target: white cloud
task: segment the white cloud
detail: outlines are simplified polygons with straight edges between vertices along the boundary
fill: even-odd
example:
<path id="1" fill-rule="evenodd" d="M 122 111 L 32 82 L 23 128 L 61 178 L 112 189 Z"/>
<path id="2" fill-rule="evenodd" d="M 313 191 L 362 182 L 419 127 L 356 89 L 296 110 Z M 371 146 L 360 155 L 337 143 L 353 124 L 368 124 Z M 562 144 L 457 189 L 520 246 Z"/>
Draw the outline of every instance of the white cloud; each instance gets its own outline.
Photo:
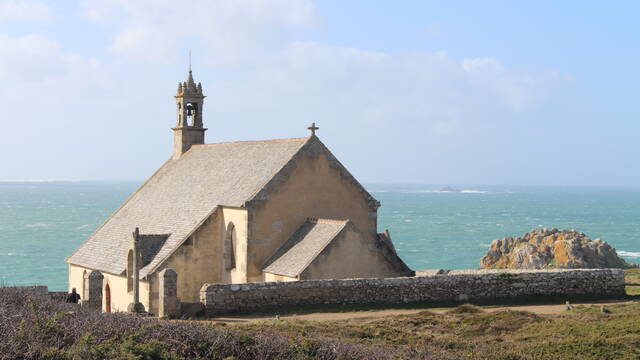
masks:
<path id="1" fill-rule="evenodd" d="M 111 100 L 104 95 L 114 93 L 110 71 L 96 60 L 66 53 L 62 50 L 57 42 L 37 35 L 30 35 L 15 37 L 0 34 L 0 82 L 11 85 L 0 87 L 0 107 L 6 119 L 12 119 L 5 124 L 5 130 L 2 134 L 5 144 L 22 140 L 15 136 L 15 132 L 26 131 L 34 131 L 31 135 L 33 139 L 46 138 L 52 134 L 47 132 L 53 128 L 62 129 L 66 126 L 75 126 L 79 124 L 78 119 L 91 113 L 92 105 L 101 100 Z"/>
<path id="2" fill-rule="evenodd" d="M 210 1 L 187 0 L 178 2 L 167 0 L 141 0 L 135 1 L 109 0 L 110 7 L 105 5 L 105 0 L 84 1 L 85 15 L 88 19 L 99 20 L 112 17 L 118 12 L 123 15 L 124 24 L 115 37 L 112 48 L 115 53 L 141 59 L 150 59 L 155 61 L 174 62 L 177 56 L 181 57 L 186 47 L 198 47 L 199 51 L 198 55 L 207 58 L 210 63 L 237 65 L 238 62 L 249 61 L 259 54 L 266 54 L 279 45 L 288 41 L 293 35 L 291 30 L 312 26 L 315 21 L 315 9 L 312 0 L 258 0 Z"/>
<path id="3" fill-rule="evenodd" d="M 112 47 L 116 54 L 161 63 L 185 62 L 187 48 L 192 48 L 197 62 L 215 66 L 231 65 L 242 73 L 252 73 L 251 85 L 261 89 L 277 84 L 278 89 L 271 89 L 268 98 L 287 92 L 287 85 L 294 89 L 288 96 L 324 93 L 324 97 L 333 104 L 345 103 L 348 111 L 349 105 L 362 103 L 362 116 L 376 124 L 390 123 L 403 116 L 431 124 L 435 133 L 453 133 L 457 123 L 472 116 L 503 110 L 524 112 L 544 99 L 548 84 L 558 80 L 552 75 L 506 68 L 494 57 L 464 59 L 460 63 L 443 52 L 427 53 L 390 54 L 346 47 L 336 47 L 306 41 L 295 34 L 318 23 L 318 15 L 312 0 L 264 0 L 208 1 L 189 0 L 178 3 L 167 0 L 141 0 L 133 2 L 122 0 L 87 0 L 84 4 L 86 16 L 93 19 L 108 19 L 113 22 L 116 13 L 120 13 L 121 25 L 116 32 Z M 242 100 L 261 103 L 265 97 L 257 94 L 254 98 Z M 285 102 L 290 98 L 274 99 L 270 101 Z"/>
<path id="4" fill-rule="evenodd" d="M 45 4 L 40 2 L 25 0 L 0 0 L 0 21 L 47 21 L 51 19 L 51 13 L 49 7 Z"/>
<path id="5" fill-rule="evenodd" d="M 7 164 L 0 172 L 0 178 L 104 178 L 120 167 L 113 154 L 129 150 L 118 145 L 124 138 L 132 142 L 136 135 L 130 135 L 131 131 L 124 131 L 136 112 L 141 113 L 139 103 L 145 101 L 144 82 L 127 79 L 96 59 L 84 57 L 64 51 L 56 41 L 35 35 L 14 37 L 0 34 L 0 82 L 6 86 L 0 87 L 0 107 L 3 120 L 3 130 L 0 134 L 0 142 L 5 150 L 0 152 L 0 163 Z M 125 137 L 119 137 L 118 132 L 125 133 Z"/>
<path id="6" fill-rule="evenodd" d="M 0 34 L 0 81 L 14 83 L 18 83 L 45 80 L 50 77 L 55 77 L 59 76 L 66 71 L 65 66 L 66 61 L 64 56 L 61 52 L 57 42 L 35 35 L 30 35 L 18 37 L 12 37 Z"/>
<path id="7" fill-rule="evenodd" d="M 487 95 L 493 96 L 495 100 L 502 101 L 513 110 L 519 112 L 526 111 L 549 95 L 554 84 L 562 81 L 560 75 L 548 72 L 534 71 L 520 71 L 505 68 L 495 57 L 486 57 L 484 58 L 468 58 L 463 60 L 462 68 L 468 73 L 469 79 L 474 85 L 482 87 Z"/>
<path id="8" fill-rule="evenodd" d="M 205 114 L 209 141 L 272 138 L 305 135 L 308 124 L 314 121 L 321 126 L 320 135 L 363 181 L 431 181 L 415 177 L 451 168 L 449 154 L 469 150 L 467 167 L 481 164 L 476 157 L 483 153 L 490 157 L 490 145 L 499 141 L 491 130 L 514 121 L 515 115 L 539 107 L 561 79 L 543 72 L 510 68 L 495 57 L 456 59 L 444 52 L 389 53 L 354 47 L 339 47 L 306 40 L 305 31 L 319 20 L 310 0 L 159 1 L 89 0 L 84 2 L 84 17 L 114 28 L 111 47 L 118 60 L 102 62 L 64 52 L 57 42 L 38 36 L 11 37 L 0 35 L 0 82 L 13 84 L 0 89 L 0 105 L 7 119 L 26 119 L 28 128 L 40 136 L 39 142 L 51 145 L 46 154 L 31 155 L 50 165 L 66 151 L 73 151 L 78 164 L 72 172 L 53 171 L 16 174 L 7 177 L 141 178 L 147 175 L 171 148 L 170 127 L 173 121 L 172 91 L 184 74 L 169 75 L 166 64 L 185 63 L 186 48 L 194 47 L 196 81 L 202 81 L 207 98 Z M 0 140 L 25 153 L 32 150 L 18 146 L 21 140 L 5 130 Z M 375 158 L 386 170 L 381 173 L 370 161 Z M 25 129 L 22 123 L 13 121 L 14 130 Z"/>
<path id="9" fill-rule="evenodd" d="M 80 3 L 81 11 L 81 15 L 86 19 L 98 23 L 106 23 L 110 21 L 113 21 L 116 16 L 115 2 L 108 0 L 81 0 Z"/>
<path id="10" fill-rule="evenodd" d="M 524 111 L 544 100 L 546 85 L 558 80 L 544 73 L 511 70 L 505 68 L 496 60 L 468 59 L 460 63 L 444 52 L 387 54 L 382 52 L 373 52 L 355 48 L 335 47 L 309 42 L 295 42 L 283 53 L 279 61 L 259 68 L 253 78 L 254 86 L 260 88 L 273 84 L 277 87 L 266 97 L 281 97 L 268 99 L 270 103 L 282 103 L 294 95 L 297 103 L 313 102 L 304 106 L 314 108 L 313 114 L 327 112 L 326 108 L 339 109 L 341 114 L 349 114 L 351 119 L 382 127 L 392 127 L 401 122 L 419 122 L 421 127 L 441 133 L 453 131 L 454 125 L 462 123 L 471 124 L 479 118 L 488 118 L 497 111 L 506 114 L 515 111 Z"/>
<path id="11" fill-rule="evenodd" d="M 483 58 L 469 58 L 463 60 L 463 70 L 470 72 L 477 72 L 486 71 L 499 72 L 503 71 L 503 67 L 496 58 L 492 57 L 487 57 Z"/>
<path id="12" fill-rule="evenodd" d="M 15 37 L 0 34 L 0 82 L 13 84 L 11 87 L 3 87 L 2 91 L 7 95 L 14 93 L 19 93 L 22 88 L 37 91 L 37 88 L 53 84 L 64 87 L 66 91 L 90 83 L 97 86 L 109 83 L 108 76 L 95 59 L 85 58 L 72 54 L 64 53 L 57 42 L 37 35 L 28 35 Z"/>
<path id="13" fill-rule="evenodd" d="M 233 139 L 298 136 L 306 134 L 305 127 L 314 120 L 320 127 L 319 136 L 326 140 L 345 163 L 367 181 L 400 181 L 417 182 L 432 181 L 424 176 L 433 172 L 442 180 L 442 168 L 451 168 L 456 153 L 469 152 L 456 166 L 472 168 L 484 162 L 477 159 L 482 153 L 488 158 L 495 156 L 493 143 L 501 143 L 500 134 L 493 129 L 512 126 L 519 113 L 535 109 L 543 104 L 550 91 L 560 80 L 543 72 L 515 70 L 499 64 L 497 60 L 469 68 L 470 61 L 460 61 L 443 52 L 394 54 L 305 42 L 297 42 L 290 45 L 277 59 L 237 74 L 235 79 L 210 81 L 202 80 L 207 94 L 207 121 L 219 129 L 211 134 L 210 141 Z M 384 173 L 371 164 L 371 158 L 385 168 Z M 234 119 L 221 125 L 217 119 Z M 221 138 L 226 134 L 237 134 L 231 138 Z"/>

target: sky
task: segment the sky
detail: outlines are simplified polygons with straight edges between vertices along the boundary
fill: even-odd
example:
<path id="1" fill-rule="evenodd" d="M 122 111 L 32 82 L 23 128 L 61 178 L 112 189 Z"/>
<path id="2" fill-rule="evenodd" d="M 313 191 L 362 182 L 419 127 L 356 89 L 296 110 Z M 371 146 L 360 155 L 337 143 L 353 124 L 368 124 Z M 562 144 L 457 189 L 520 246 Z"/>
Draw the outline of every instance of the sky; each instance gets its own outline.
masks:
<path id="1" fill-rule="evenodd" d="M 314 121 L 319 127 L 318 136 L 351 172 L 363 183 L 600 186 L 637 186 L 640 182 L 640 146 L 639 73 L 640 2 L 518 1 L 223 0 L 80 0 L 0 0 L 0 108 L 3 128 L 0 132 L 0 180 L 68 179 L 73 180 L 144 180 L 171 155 L 177 83 L 186 79 L 190 49 L 194 78 L 202 83 L 205 94 L 204 117 L 208 143 L 308 136 L 307 127 Z"/>

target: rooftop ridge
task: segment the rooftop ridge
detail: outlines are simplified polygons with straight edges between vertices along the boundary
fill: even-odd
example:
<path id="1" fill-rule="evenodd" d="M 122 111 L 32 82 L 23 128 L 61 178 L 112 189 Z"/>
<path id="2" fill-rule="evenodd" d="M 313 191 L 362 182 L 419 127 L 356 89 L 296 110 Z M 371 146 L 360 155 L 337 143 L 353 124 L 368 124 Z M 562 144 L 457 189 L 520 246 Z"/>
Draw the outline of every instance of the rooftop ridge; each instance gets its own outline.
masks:
<path id="1" fill-rule="evenodd" d="M 298 138 L 289 138 L 277 139 L 255 140 L 234 141 L 226 142 L 213 143 L 203 144 L 198 144 L 192 146 L 196 147 L 213 146 L 218 145 L 241 144 L 264 143 L 283 142 L 287 142 L 304 141 L 309 139 L 309 137 L 300 137 Z"/>
<path id="2" fill-rule="evenodd" d="M 345 231 L 349 227 L 355 227 L 349 219 L 345 220 L 340 220 L 316 218 L 309 217 L 289 236 L 289 238 L 260 266 L 265 272 L 292 277 L 298 277 L 327 247 L 331 243 Z M 329 227 L 330 231 L 325 233 L 323 238 L 315 240 L 317 243 L 305 261 L 298 264 L 295 272 L 290 269 L 286 270 L 281 269 L 282 264 L 278 265 L 273 265 L 283 261 L 288 254 L 301 244 L 309 240 L 309 236 L 316 229 L 325 227 L 316 227 L 316 224 L 321 224 L 334 225 Z M 317 234 L 311 236 L 318 236 Z"/>
<path id="3" fill-rule="evenodd" d="M 330 243 L 334 241 L 335 238 L 341 234 L 346 227 L 348 220 L 337 224 L 343 225 L 337 228 L 333 231 L 332 235 L 328 237 L 327 241 L 315 251 L 311 257 L 305 261 L 304 265 L 301 270 L 296 276 L 300 275 L 306 268 L 310 266 L 313 261 L 319 256 L 319 254 L 323 252 Z"/>
<path id="4" fill-rule="evenodd" d="M 310 217 L 306 219 L 308 220 L 306 221 L 313 223 L 317 223 L 336 224 L 345 224 L 350 221 L 349 219 L 339 220 L 340 219 L 336 219 L 318 218 Z"/>

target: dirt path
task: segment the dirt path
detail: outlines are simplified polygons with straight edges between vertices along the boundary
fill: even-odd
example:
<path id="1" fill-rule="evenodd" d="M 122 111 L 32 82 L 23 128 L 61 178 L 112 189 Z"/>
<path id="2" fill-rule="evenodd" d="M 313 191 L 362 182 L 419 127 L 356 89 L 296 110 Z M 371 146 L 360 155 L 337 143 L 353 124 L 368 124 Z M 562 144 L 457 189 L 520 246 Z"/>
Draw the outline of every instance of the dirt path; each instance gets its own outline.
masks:
<path id="1" fill-rule="evenodd" d="M 378 318 L 397 315 L 408 315 L 418 313 L 424 311 L 429 311 L 435 313 L 445 313 L 452 308 L 424 308 L 422 309 L 398 309 L 376 310 L 345 312 L 321 312 L 296 315 L 296 314 L 278 316 L 279 319 L 294 320 L 310 320 L 315 321 L 344 320 L 362 318 Z M 532 305 L 496 307 L 489 306 L 481 307 L 488 312 L 495 312 L 509 309 L 513 310 L 524 311 L 545 315 L 560 314 L 566 310 L 566 304 L 556 304 L 552 305 Z M 255 322 L 277 319 L 275 314 L 273 315 L 253 315 L 239 316 L 217 317 L 209 320 L 215 322 L 220 322 L 229 324 Z M 615 300 L 607 300 L 603 301 L 572 303 L 572 305 L 597 306 L 603 305 L 624 304 L 634 303 L 637 301 Z"/>

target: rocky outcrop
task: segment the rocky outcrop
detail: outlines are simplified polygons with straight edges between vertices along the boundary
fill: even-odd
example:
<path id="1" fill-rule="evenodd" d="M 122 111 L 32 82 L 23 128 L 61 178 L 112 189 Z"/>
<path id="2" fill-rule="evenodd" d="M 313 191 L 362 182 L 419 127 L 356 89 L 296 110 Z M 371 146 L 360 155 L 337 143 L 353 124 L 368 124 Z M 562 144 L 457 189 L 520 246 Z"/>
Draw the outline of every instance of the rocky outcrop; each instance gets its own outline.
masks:
<path id="1" fill-rule="evenodd" d="M 501 268 L 516 269 L 543 269 L 566 268 L 629 268 L 633 266 L 618 256 L 615 249 L 600 239 L 591 240 L 583 233 L 572 230 L 560 230 L 554 229 L 535 229 L 525 234 L 521 237 L 510 237 L 494 240 L 486 255 L 480 261 L 480 269 L 497 269 Z"/>

